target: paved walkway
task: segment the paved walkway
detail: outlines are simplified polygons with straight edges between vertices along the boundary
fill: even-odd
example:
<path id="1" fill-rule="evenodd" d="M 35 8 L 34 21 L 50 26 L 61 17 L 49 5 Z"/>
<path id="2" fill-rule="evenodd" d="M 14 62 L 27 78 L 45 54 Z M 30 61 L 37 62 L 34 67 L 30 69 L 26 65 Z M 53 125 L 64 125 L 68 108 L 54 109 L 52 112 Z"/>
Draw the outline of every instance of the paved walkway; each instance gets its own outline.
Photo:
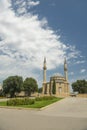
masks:
<path id="1" fill-rule="evenodd" d="M 40 112 L 38 113 L 42 115 L 54 116 L 56 116 L 60 117 L 58 116 L 69 117 L 78 117 L 87 118 L 87 98 L 83 98 L 73 97 L 69 97 L 71 98 L 66 98 L 60 101 L 55 104 L 54 104 L 50 107 L 47 108 Z"/>
<path id="2" fill-rule="evenodd" d="M 72 97 L 74 98 L 68 98 L 64 99 L 49 107 L 41 111 L 25 110 L 20 110 L 8 109 L 4 109 L 0 108 L 0 130 L 87 130 L 87 98 L 77 98 Z"/>

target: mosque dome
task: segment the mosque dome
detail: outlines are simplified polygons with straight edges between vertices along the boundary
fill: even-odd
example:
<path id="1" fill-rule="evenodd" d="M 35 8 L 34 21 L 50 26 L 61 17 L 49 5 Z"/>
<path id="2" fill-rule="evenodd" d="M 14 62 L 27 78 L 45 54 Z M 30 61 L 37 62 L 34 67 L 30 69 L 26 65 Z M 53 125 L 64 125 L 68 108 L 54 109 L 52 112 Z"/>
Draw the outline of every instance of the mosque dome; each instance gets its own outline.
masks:
<path id="1" fill-rule="evenodd" d="M 51 77 L 63 77 L 62 74 L 58 73 L 56 73 Z"/>
<path id="2" fill-rule="evenodd" d="M 49 79 L 54 80 L 64 80 L 65 78 L 61 75 L 63 74 L 57 73 L 55 74 Z"/>

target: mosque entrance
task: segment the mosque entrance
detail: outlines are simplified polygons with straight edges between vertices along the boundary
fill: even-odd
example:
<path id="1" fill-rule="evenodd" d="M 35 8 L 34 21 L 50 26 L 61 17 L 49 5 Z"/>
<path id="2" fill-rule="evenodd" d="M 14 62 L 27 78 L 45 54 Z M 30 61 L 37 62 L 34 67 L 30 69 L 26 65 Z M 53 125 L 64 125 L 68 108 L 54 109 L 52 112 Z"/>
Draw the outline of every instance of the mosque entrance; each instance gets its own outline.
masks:
<path id="1" fill-rule="evenodd" d="M 59 92 L 61 95 L 62 90 L 61 86 L 60 88 L 59 86 Z"/>

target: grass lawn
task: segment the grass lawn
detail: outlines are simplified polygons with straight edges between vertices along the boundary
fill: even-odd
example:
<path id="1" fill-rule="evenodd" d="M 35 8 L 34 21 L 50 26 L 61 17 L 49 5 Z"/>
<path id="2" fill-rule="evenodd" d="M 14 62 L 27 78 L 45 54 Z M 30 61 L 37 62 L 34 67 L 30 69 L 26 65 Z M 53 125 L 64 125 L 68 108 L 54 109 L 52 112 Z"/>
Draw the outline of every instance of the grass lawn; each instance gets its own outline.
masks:
<path id="1" fill-rule="evenodd" d="M 59 101 L 60 99 L 61 98 L 57 98 L 52 100 L 38 101 L 35 101 L 35 104 L 29 105 L 24 105 L 20 107 L 33 108 L 41 108 L 53 103 Z"/>
<path id="2" fill-rule="evenodd" d="M 0 106 L 7 106 L 6 103 L 6 101 L 2 101 L 4 102 L 0 102 Z"/>
<path id="3" fill-rule="evenodd" d="M 41 108 L 53 103 L 58 101 L 62 99 L 63 98 L 55 98 L 51 100 L 45 100 L 39 101 L 35 101 L 35 103 L 31 105 L 25 105 L 11 106 L 12 107 L 17 107 L 30 108 Z M 4 102 L 0 102 L 0 106 L 7 106 L 6 102 L 7 103 L 5 100 Z M 8 105 L 8 107 L 9 107 L 9 106 Z"/>

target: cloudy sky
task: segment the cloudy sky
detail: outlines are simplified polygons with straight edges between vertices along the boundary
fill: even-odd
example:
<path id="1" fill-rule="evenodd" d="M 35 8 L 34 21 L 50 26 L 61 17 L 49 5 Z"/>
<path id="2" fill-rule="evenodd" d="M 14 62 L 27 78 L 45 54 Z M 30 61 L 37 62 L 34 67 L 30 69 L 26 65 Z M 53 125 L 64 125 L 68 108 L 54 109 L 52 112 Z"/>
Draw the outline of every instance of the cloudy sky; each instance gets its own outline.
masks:
<path id="1" fill-rule="evenodd" d="M 2 83 L 3 80 L 9 76 L 14 75 L 19 75 L 23 76 L 24 80 L 27 77 L 33 77 L 37 79 L 40 88 L 42 83 L 43 75 L 43 69 L 42 71 L 44 57 L 46 57 L 47 61 L 47 80 L 49 80 L 50 76 L 55 74 L 56 73 L 60 73 L 64 76 L 63 67 L 64 57 L 68 58 L 67 59 L 68 67 L 68 74 L 70 83 L 77 80 L 78 79 L 87 79 L 87 25 L 87 0 L 0 0 L 0 82 Z"/>

